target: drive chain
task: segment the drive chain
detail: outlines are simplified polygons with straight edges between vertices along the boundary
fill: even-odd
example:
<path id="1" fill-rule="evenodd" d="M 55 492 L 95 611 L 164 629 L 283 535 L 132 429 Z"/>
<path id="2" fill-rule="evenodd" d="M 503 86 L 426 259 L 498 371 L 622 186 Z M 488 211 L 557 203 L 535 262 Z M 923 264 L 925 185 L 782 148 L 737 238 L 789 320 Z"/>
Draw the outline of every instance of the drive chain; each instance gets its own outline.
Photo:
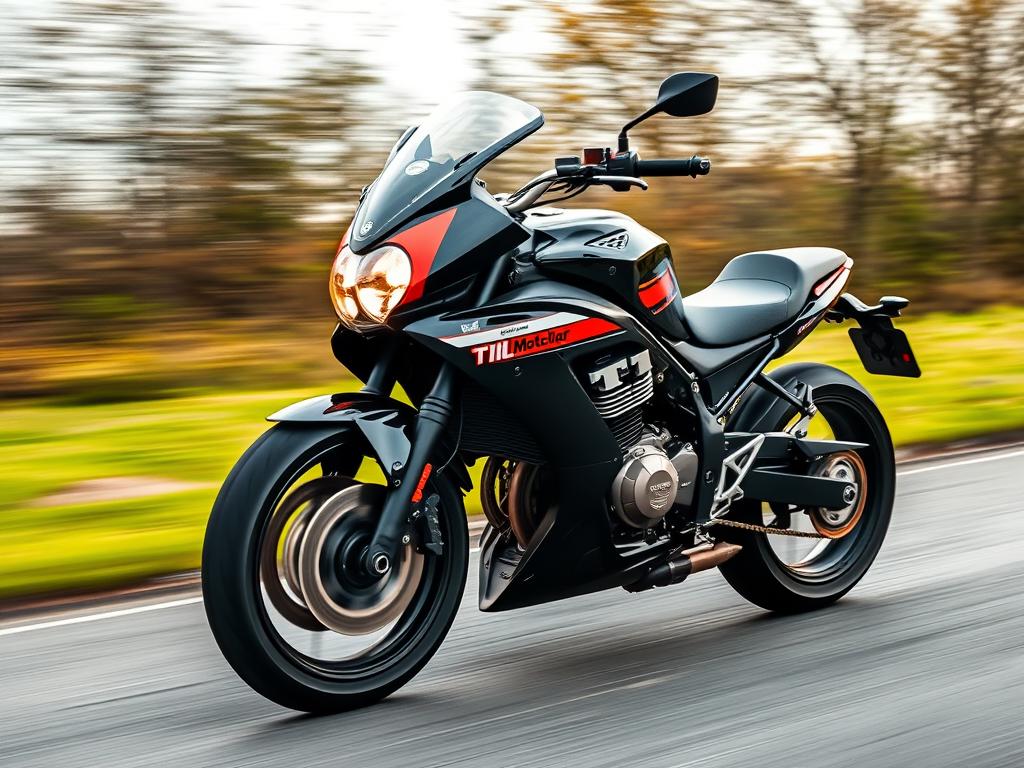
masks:
<path id="1" fill-rule="evenodd" d="M 740 522 L 723 518 L 719 518 L 711 521 L 707 527 L 711 525 L 720 525 L 765 533 L 768 534 L 808 538 L 826 538 L 817 532 L 807 532 L 794 529 L 783 529 L 766 526 Z"/>

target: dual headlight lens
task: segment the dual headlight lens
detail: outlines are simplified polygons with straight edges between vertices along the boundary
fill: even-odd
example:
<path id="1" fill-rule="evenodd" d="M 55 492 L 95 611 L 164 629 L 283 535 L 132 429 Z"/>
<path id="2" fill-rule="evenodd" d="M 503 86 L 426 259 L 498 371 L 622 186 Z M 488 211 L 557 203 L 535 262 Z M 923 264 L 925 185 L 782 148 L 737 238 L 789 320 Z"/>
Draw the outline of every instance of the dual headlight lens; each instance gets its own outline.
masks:
<path id="1" fill-rule="evenodd" d="M 362 256 L 356 255 L 346 246 L 340 251 L 333 264 L 330 279 L 330 294 L 333 306 L 340 319 L 353 326 L 359 319 L 360 311 L 376 322 L 383 323 L 405 295 L 411 279 L 411 261 L 403 249 L 392 245 L 386 245 Z"/>

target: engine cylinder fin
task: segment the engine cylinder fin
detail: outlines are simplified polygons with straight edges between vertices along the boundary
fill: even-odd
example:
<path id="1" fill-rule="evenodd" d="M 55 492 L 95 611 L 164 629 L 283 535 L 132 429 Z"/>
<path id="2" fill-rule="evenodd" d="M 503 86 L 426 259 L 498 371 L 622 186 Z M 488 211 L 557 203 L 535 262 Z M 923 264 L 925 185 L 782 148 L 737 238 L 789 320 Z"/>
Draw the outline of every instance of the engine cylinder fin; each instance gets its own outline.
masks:
<path id="1" fill-rule="evenodd" d="M 635 383 L 624 385 L 608 393 L 597 396 L 593 398 L 596 410 L 604 419 L 613 418 L 627 411 L 644 403 L 654 394 L 653 378 L 648 373 L 643 379 Z"/>
<path id="2" fill-rule="evenodd" d="M 643 437 L 644 427 L 641 407 L 654 397 L 654 381 L 650 356 L 647 350 L 642 351 L 616 358 L 609 356 L 597 361 L 597 365 L 587 376 L 590 396 L 596 411 L 605 421 L 623 451 L 627 451 Z"/>
<path id="3" fill-rule="evenodd" d="M 642 436 L 644 427 L 642 416 L 639 407 L 607 420 L 608 426 L 624 452 L 637 443 Z"/>

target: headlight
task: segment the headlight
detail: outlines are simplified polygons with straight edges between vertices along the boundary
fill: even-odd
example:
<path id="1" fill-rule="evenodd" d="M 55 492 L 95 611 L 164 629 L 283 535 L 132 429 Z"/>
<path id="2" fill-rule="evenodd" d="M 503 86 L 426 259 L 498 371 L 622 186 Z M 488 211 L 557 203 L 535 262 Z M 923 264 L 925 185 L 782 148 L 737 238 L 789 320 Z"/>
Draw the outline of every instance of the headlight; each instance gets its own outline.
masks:
<path id="1" fill-rule="evenodd" d="M 411 279 L 412 265 L 409 257 L 402 249 L 395 246 L 386 245 L 371 252 L 361 259 L 356 274 L 356 295 L 360 307 L 369 317 L 378 322 L 383 323 L 405 294 Z"/>
<path id="2" fill-rule="evenodd" d="M 398 247 L 387 245 L 362 256 L 355 255 L 346 245 L 338 254 L 332 267 L 329 288 L 332 304 L 341 321 L 350 327 L 356 327 L 360 322 L 360 311 L 377 323 L 383 323 L 405 295 L 411 279 L 411 262 L 405 251 Z"/>
<path id="3" fill-rule="evenodd" d="M 355 297 L 356 281 L 356 275 L 359 265 L 360 257 L 352 253 L 346 245 L 339 252 L 332 266 L 329 284 L 329 292 L 334 309 L 343 323 L 350 326 L 354 324 L 359 314 L 359 308 Z"/>

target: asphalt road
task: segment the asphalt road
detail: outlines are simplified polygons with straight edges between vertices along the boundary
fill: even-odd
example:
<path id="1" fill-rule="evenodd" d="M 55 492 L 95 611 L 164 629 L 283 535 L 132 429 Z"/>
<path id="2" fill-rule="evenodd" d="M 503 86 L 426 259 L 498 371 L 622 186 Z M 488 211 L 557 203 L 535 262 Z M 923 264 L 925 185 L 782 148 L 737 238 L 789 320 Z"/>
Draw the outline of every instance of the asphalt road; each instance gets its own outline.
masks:
<path id="1" fill-rule="evenodd" d="M 260 699 L 239 681 L 218 654 L 198 602 L 66 624 L 0 632 L 0 766 L 298 766 L 635 766 L 1024 766 L 1024 597 L 1024 450 L 1001 455 L 952 459 L 903 470 L 891 533 L 872 571 L 842 603 L 821 613 L 775 618 L 740 600 L 716 572 L 698 574 L 682 586 L 631 596 L 619 590 L 506 614 L 480 615 L 472 576 L 462 611 L 441 651 L 414 682 L 380 706 L 327 719 L 298 716 Z"/>

